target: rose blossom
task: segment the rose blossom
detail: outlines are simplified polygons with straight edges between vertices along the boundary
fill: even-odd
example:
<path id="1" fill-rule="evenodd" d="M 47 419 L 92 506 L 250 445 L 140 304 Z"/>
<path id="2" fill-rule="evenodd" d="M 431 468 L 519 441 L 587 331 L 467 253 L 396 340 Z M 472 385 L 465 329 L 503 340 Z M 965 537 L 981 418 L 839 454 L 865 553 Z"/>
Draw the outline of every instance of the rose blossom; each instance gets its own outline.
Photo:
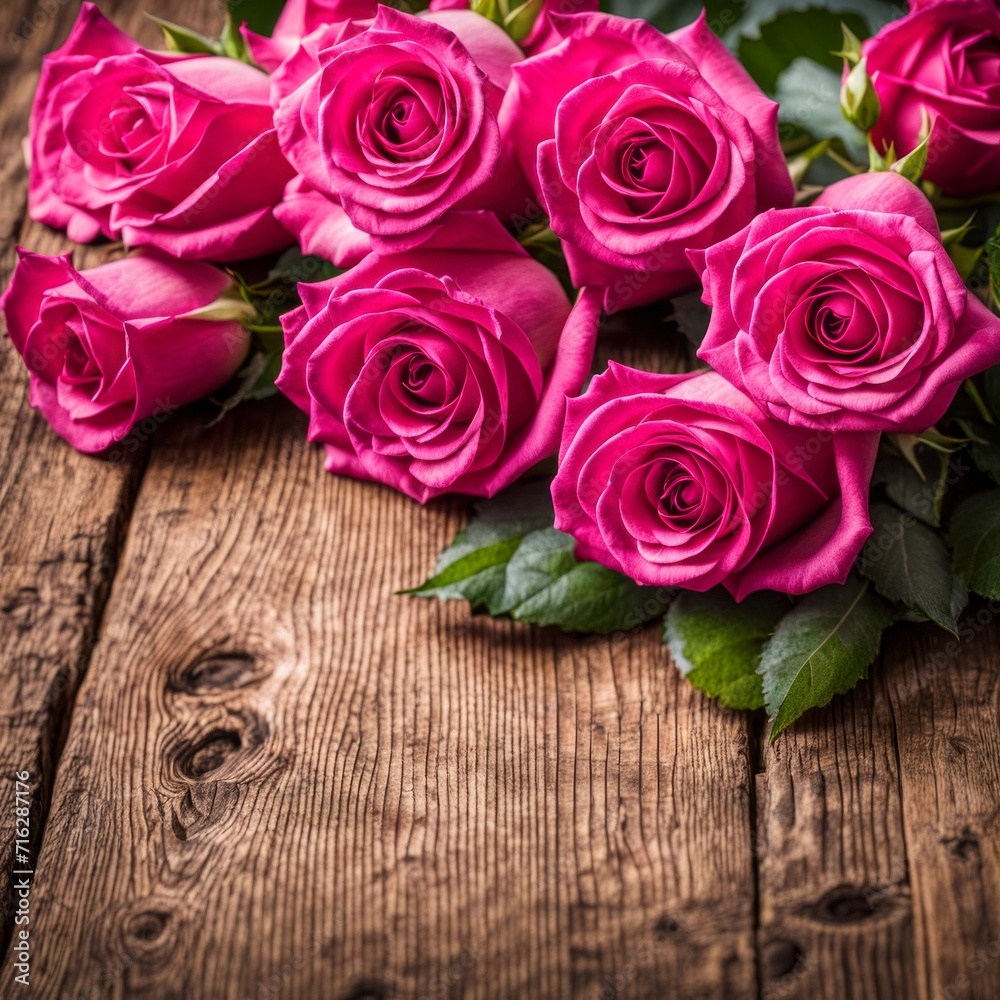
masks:
<path id="1" fill-rule="evenodd" d="M 870 136 L 880 152 L 893 143 L 897 156 L 910 152 L 921 141 L 925 115 L 932 128 L 924 177 L 950 193 L 961 197 L 1000 189 L 1000 5 L 994 0 L 941 0 L 914 4 L 909 15 L 885 25 L 876 36 L 861 44 L 883 110 Z"/>
<path id="2" fill-rule="evenodd" d="M 272 127 L 267 76 L 237 60 L 211 56 L 182 56 L 145 50 L 105 19 L 92 4 L 85 2 L 68 41 L 45 59 L 30 121 L 29 211 L 33 219 L 66 229 L 72 240 L 86 243 L 100 234 L 122 238 L 128 246 L 153 246 L 175 256 L 235 260 L 273 251 L 289 244 L 288 235 L 271 214 L 293 172 L 280 154 Z"/>
<path id="3" fill-rule="evenodd" d="M 275 216 L 294 238 L 304 253 L 315 255 L 331 262 L 338 268 L 349 268 L 358 263 L 372 248 L 371 236 L 355 228 L 338 202 L 315 190 L 301 177 L 295 177 L 286 187 L 282 203 L 275 208 Z"/>
<path id="4" fill-rule="evenodd" d="M 324 62 L 331 57 L 331 50 L 372 27 L 374 12 L 370 17 L 339 20 L 322 25 L 299 42 L 292 53 L 273 70 L 270 79 L 271 102 L 274 109 L 320 70 Z"/>
<path id="5" fill-rule="evenodd" d="M 829 583 L 843 582 L 870 531 L 868 493 L 879 435 L 801 431 L 766 416 L 742 393 L 714 372 L 663 375 L 633 370 L 612 362 L 607 372 L 594 378 L 585 394 L 568 403 L 557 474 L 552 485 L 556 527 L 576 537 L 578 558 L 593 559 L 644 584 L 703 591 L 721 583 L 739 600 L 755 590 L 768 589 L 799 595 Z"/>
<path id="6" fill-rule="evenodd" d="M 599 314 L 597 296 L 584 289 L 573 308 L 553 274 L 532 259 L 489 213 L 455 213 L 429 232 L 421 246 L 396 254 L 371 254 L 354 269 L 325 282 L 298 286 L 304 305 L 281 317 L 287 342 L 278 387 L 310 417 L 309 438 L 325 444 L 329 471 L 385 482 L 422 502 L 446 492 L 489 497 L 557 448 L 566 396 L 578 392 L 591 366 Z"/>
<path id="7" fill-rule="evenodd" d="M 905 432 L 924 431 L 943 415 L 963 380 L 1000 361 L 1000 321 L 967 289 L 942 245 L 933 209 L 917 187 L 893 172 L 850 177 L 828 188 L 812 207 L 771 211 L 725 242 L 690 255 L 704 279 L 704 301 L 713 307 L 711 323 L 698 355 L 776 416 L 798 425 L 849 430 L 880 429 Z"/>
<path id="8" fill-rule="evenodd" d="M 98 452 L 123 439 L 134 424 L 155 413 L 173 409 L 211 393 L 233 375 L 247 354 L 250 334 L 236 321 L 206 318 L 203 314 L 231 284 L 228 275 L 206 263 L 170 260 L 140 254 L 80 272 L 73 267 L 69 253 L 54 258 L 18 249 L 19 259 L 10 284 L 0 301 L 11 339 L 30 371 L 30 403 L 41 411 L 54 430 L 81 452 Z"/>
<path id="9" fill-rule="evenodd" d="M 337 28 L 337 37 L 318 36 L 297 60 L 316 59 L 316 72 L 278 105 L 275 121 L 282 149 L 310 188 L 340 203 L 354 227 L 368 233 L 393 236 L 415 232 L 442 216 L 450 207 L 487 208 L 507 216 L 523 204 L 526 186 L 514 162 L 503 162 L 497 116 L 513 64 L 522 58 L 520 51 L 499 26 L 469 11 L 448 11 L 416 17 L 382 6 L 371 26 L 357 34 Z"/>
<path id="10" fill-rule="evenodd" d="M 514 67 L 513 80 L 500 123 L 512 136 L 522 166 L 548 210 L 551 228 L 561 239 L 574 284 L 604 287 L 606 312 L 655 301 L 696 285 L 697 278 L 683 251 L 709 245 L 739 229 L 763 209 L 792 204 L 794 189 L 776 134 L 777 105 L 766 97 L 708 27 L 704 17 L 667 37 L 644 21 L 593 13 L 551 18 L 563 38 L 559 45 Z"/>

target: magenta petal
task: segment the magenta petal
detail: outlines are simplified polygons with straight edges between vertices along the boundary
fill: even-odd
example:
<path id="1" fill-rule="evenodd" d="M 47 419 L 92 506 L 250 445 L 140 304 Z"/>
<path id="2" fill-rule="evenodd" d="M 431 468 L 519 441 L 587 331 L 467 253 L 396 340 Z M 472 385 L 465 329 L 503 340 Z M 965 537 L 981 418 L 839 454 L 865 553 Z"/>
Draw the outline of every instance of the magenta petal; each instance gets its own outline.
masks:
<path id="1" fill-rule="evenodd" d="M 832 440 L 839 478 L 840 495 L 820 517 L 795 535 L 758 556 L 746 570 L 725 583 L 737 601 L 757 590 L 773 590 L 790 594 L 804 594 L 828 584 L 844 582 L 872 529 L 868 512 L 868 500 L 871 478 L 879 441 L 878 433 L 837 433 Z"/>

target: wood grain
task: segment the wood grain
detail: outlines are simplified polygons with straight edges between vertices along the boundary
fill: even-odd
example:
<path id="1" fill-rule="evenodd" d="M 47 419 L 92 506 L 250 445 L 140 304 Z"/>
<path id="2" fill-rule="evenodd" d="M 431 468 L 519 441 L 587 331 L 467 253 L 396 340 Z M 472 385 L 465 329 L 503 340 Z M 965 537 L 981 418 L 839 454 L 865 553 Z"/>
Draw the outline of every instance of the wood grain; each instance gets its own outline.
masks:
<path id="1" fill-rule="evenodd" d="M 463 607 L 394 596 L 394 591 L 419 579 L 460 524 L 463 507 L 435 504 L 425 510 L 383 488 L 326 476 L 298 413 L 280 403 L 252 408 L 208 432 L 193 421 L 175 423 L 151 455 L 94 658 L 76 705 L 36 880 L 35 968 L 42 995 L 242 997 L 285 983 L 290 995 L 331 997 L 500 996 L 755 996 L 748 722 L 708 704 L 669 668 L 655 633 L 585 641 L 500 621 L 469 620 Z"/>
<path id="2" fill-rule="evenodd" d="M 888 675 L 899 761 L 905 832 L 914 904 L 919 997 L 929 1000 L 994 1000 L 1000 996 L 1000 628 L 995 617 L 1000 605 L 975 602 L 960 620 L 959 639 L 930 628 L 897 631 L 887 653 L 898 666 Z"/>
<path id="3" fill-rule="evenodd" d="M 997 627 L 991 619 L 940 661 L 941 636 L 931 630 L 895 630 L 872 680 L 767 744 L 758 719 L 720 710 L 679 679 L 653 630 L 588 640 L 470 616 L 464 608 L 394 595 L 422 578 L 468 514 L 461 502 L 418 506 L 384 488 L 326 476 L 298 413 L 280 399 L 244 408 L 207 430 L 209 411 L 194 409 L 169 421 L 127 464 L 79 457 L 28 407 L 24 369 L 6 339 L 0 346 L 0 511 L 0 713 L 0 774 L 27 767 L 37 776 L 34 824 L 40 851 L 32 897 L 33 993 L 39 997 L 402 998 L 748 998 L 993 1000 L 1000 995 L 1000 758 Z M 65 249 L 64 239 L 24 220 L 24 172 L 18 151 L 41 53 L 62 41 L 79 5 L 17 2 L 0 14 L 0 283 L 12 269 L 14 239 L 46 253 Z M 656 309 L 610 323 L 598 356 L 668 371 L 678 349 Z M 161 0 L 152 11 L 202 30 L 215 30 L 219 5 Z M 131 0 L 102 6 L 126 30 L 155 45 L 158 32 Z M 0 894 L 9 892 L 12 811 L 0 804 Z M 0 970 L 0 995 L 15 995 L 10 954 Z M 100 248 L 76 251 L 82 267 L 101 259 Z"/>
<path id="4" fill-rule="evenodd" d="M 878 663 L 869 680 L 825 710 L 811 712 L 764 749 L 758 787 L 761 995 L 767 1000 L 917 997 L 912 912 L 907 869 L 899 770 L 893 743 L 893 720 L 884 685 L 885 663 Z"/>

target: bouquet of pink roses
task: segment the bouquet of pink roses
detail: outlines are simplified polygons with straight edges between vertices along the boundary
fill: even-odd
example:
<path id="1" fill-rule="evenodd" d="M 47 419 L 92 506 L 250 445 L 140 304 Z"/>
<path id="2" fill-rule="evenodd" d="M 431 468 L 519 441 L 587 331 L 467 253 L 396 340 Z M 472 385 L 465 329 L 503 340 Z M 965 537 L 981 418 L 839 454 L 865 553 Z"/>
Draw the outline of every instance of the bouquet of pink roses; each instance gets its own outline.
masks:
<path id="1" fill-rule="evenodd" d="M 668 8 L 649 20 L 598 11 L 597 0 L 435 0 L 398 9 L 368 0 L 289 0 L 268 35 L 228 17 L 218 40 L 163 21 L 166 50 L 146 50 L 85 3 L 68 41 L 44 61 L 27 139 L 30 215 L 79 241 L 120 240 L 127 254 L 90 270 L 24 249 L 2 301 L 10 337 L 31 373 L 31 400 L 57 432 L 81 452 L 112 453 L 137 422 L 221 391 L 224 408 L 280 390 L 308 415 L 308 437 L 324 446 L 328 471 L 386 484 L 422 503 L 449 493 L 487 499 L 417 594 L 468 600 L 475 610 L 573 631 L 623 635 L 661 617 L 672 660 L 700 688 L 732 708 L 768 708 L 774 733 L 864 677 L 893 621 L 930 620 L 961 637 L 994 608 L 965 611 L 971 594 L 1000 601 L 1000 9 L 995 0 L 914 0 L 909 14 L 870 3 L 861 14 L 793 9 L 757 15 L 746 0 L 677 26 Z M 604 336 L 610 354 L 641 324 L 672 317 L 688 362 L 671 374 L 594 361 L 602 315 L 624 314 Z"/>

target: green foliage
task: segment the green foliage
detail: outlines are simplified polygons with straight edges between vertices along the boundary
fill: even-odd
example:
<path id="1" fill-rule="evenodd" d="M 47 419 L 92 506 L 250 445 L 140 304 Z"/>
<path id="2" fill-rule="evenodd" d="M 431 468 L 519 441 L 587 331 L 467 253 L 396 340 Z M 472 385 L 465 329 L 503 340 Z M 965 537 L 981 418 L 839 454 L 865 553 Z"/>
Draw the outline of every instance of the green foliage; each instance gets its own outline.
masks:
<path id="1" fill-rule="evenodd" d="M 952 546 L 954 568 L 968 588 L 979 595 L 991 599 L 1000 599 L 1000 488 L 971 495 L 957 507 L 952 516 L 949 528 L 949 538 Z"/>
<path id="2" fill-rule="evenodd" d="M 991 301 L 994 308 L 1000 310 L 1000 227 L 999 225 L 993 236 L 986 242 L 984 250 L 988 268 Z"/>
<path id="3" fill-rule="evenodd" d="M 698 290 L 675 296 L 670 300 L 671 312 L 670 318 L 678 327 L 695 351 L 700 347 L 707 333 L 711 317 L 711 309 L 701 301 L 701 294 Z"/>
<path id="4" fill-rule="evenodd" d="M 705 593 L 680 592 L 670 606 L 665 623 L 664 638 L 673 659 L 683 675 L 696 687 L 730 709 L 758 709 L 764 706 L 761 677 L 756 673 L 763 646 L 784 613 L 792 607 L 789 599 L 783 595 L 767 592 L 755 593 L 739 604 L 721 587 Z"/>
<path id="5" fill-rule="evenodd" d="M 555 625 L 567 631 L 603 634 L 630 630 L 664 613 L 670 593 L 637 585 L 623 575 L 592 562 L 576 560 L 573 538 L 552 528 L 553 515 L 547 480 L 515 485 L 493 500 L 478 504 L 471 523 L 440 556 L 434 576 L 407 594 L 469 601 L 473 609 L 542 626 Z"/>
<path id="6" fill-rule="evenodd" d="M 957 616 L 965 607 L 968 597 L 965 587 L 952 571 L 950 554 L 942 538 L 930 527 L 918 521 L 914 515 L 883 502 L 874 502 L 870 508 L 874 531 L 862 554 L 860 569 L 883 597 L 902 604 L 944 628 L 957 633 Z"/>
<path id="7" fill-rule="evenodd" d="M 883 486 L 889 499 L 897 506 L 931 527 L 939 527 L 940 521 L 935 509 L 935 502 L 937 494 L 937 484 L 924 473 L 920 473 L 911 463 L 901 456 L 888 453 L 879 456 L 873 475 L 873 486 Z"/>
<path id="8" fill-rule="evenodd" d="M 813 145 L 803 153 L 814 160 L 822 153 L 836 153 L 842 160 L 862 158 L 865 148 L 862 134 L 844 118 L 840 108 L 840 74 L 805 57 L 792 61 L 779 77 L 774 98 L 779 104 L 780 134 L 785 137 L 793 128 L 805 136 L 808 144 L 814 137 L 819 140 L 828 140 L 827 145 L 818 149 Z M 822 182 L 832 182 L 847 176 L 843 170 L 839 170 L 829 176 L 821 178 Z"/>
<path id="9" fill-rule="evenodd" d="M 750 74 L 767 93 L 775 93 L 780 75 L 797 59 L 806 59 L 837 73 L 838 81 L 843 59 L 839 54 L 843 37 L 842 24 L 847 24 L 851 31 L 862 39 L 870 34 L 865 16 L 858 12 L 861 4 L 845 5 L 833 3 L 821 7 L 801 4 L 750 3 L 749 8 L 752 14 L 739 23 L 736 52 L 741 62 Z M 839 114 L 839 99 L 834 106 Z"/>
<path id="10" fill-rule="evenodd" d="M 303 254 L 299 247 L 293 246 L 283 252 L 268 274 L 268 281 L 290 284 L 317 282 L 329 279 L 344 272 L 331 263 L 316 256 Z"/>
<path id="11" fill-rule="evenodd" d="M 222 44 L 217 40 L 197 32 L 147 13 L 146 15 L 158 25 L 163 33 L 166 46 L 168 50 L 180 53 L 223 55 Z"/>
<path id="12" fill-rule="evenodd" d="M 228 0 L 227 8 L 237 27 L 245 21 L 251 30 L 261 35 L 270 36 L 272 32 L 277 19 L 284 5 L 285 0 Z"/>
<path id="13" fill-rule="evenodd" d="M 245 40 L 239 29 L 239 24 L 235 19 L 233 14 L 230 10 L 226 16 L 220 40 L 223 54 L 229 57 L 248 63 L 253 63 Z"/>
<path id="14" fill-rule="evenodd" d="M 894 620 L 887 606 L 874 592 L 869 582 L 853 576 L 846 584 L 829 586 L 807 595 L 778 624 L 774 634 L 764 647 L 758 672 L 762 675 L 765 705 L 772 720 L 771 740 L 808 709 L 826 705 L 834 695 L 846 692 L 865 676 L 868 668 L 877 656 L 882 632 Z"/>

